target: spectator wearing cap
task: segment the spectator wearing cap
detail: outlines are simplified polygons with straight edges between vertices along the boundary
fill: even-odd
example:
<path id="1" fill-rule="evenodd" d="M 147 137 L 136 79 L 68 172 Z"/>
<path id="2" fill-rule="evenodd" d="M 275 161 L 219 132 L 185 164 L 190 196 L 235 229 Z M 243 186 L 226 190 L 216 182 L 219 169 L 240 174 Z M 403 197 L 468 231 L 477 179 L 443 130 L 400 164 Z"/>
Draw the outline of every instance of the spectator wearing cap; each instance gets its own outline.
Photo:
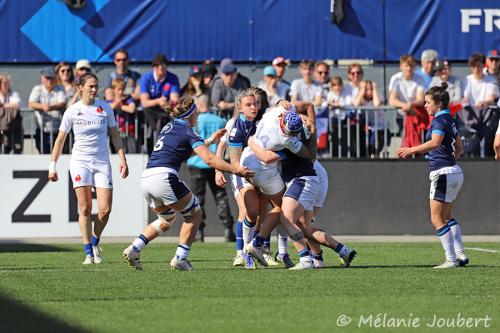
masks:
<path id="1" fill-rule="evenodd" d="M 221 62 L 220 71 L 220 78 L 214 81 L 211 94 L 211 99 L 212 105 L 217 107 L 220 111 L 223 117 L 228 118 L 232 116 L 235 105 L 235 99 L 237 94 L 250 86 L 248 79 L 238 75 L 237 67 L 232 62 L 230 59 L 226 58 Z"/>
<path id="2" fill-rule="evenodd" d="M 484 74 L 491 76 L 496 80 L 497 86 L 499 86 L 500 88 L 500 55 L 499 51 L 495 49 L 496 50 L 493 50 L 489 51 L 486 57 L 486 66 L 484 69 Z"/>
<path id="3" fill-rule="evenodd" d="M 284 79 L 284 74 L 285 76 L 286 69 L 290 62 L 285 59 L 285 58 L 281 56 L 278 56 L 273 59 L 272 64 L 276 72 L 277 77 L 280 82 L 288 86 L 289 90 L 291 86 L 291 83 Z M 289 96 L 287 96 L 287 99 L 289 99 Z"/>
<path id="4" fill-rule="evenodd" d="M 218 216 L 225 228 L 225 235 L 226 241 L 235 241 L 235 236 L 233 230 L 234 221 L 230 209 L 226 188 L 217 186 L 215 180 L 215 170 L 206 164 L 199 156 L 195 155 L 188 160 L 187 163 L 190 173 L 192 191 L 200 201 L 200 205 L 203 211 L 203 219 L 199 227 L 199 239 L 204 242 L 204 231 L 206 215 L 204 209 L 206 190 L 207 185 L 209 187 L 216 204 Z M 210 112 L 208 105 L 208 97 L 203 94 L 195 98 L 195 102 L 199 113 L 196 127 L 196 131 L 203 139 L 207 139 L 218 130 L 225 127 L 226 121 L 222 118 Z M 215 154 L 217 148 L 217 144 L 211 144 L 208 149 Z"/>
<path id="5" fill-rule="evenodd" d="M 158 133 L 168 120 L 168 116 L 163 110 L 163 108 L 169 100 L 178 100 L 180 95 L 180 86 L 178 77 L 167 70 L 167 58 L 162 54 L 157 54 L 152 61 L 152 70 L 144 74 L 140 79 L 140 99 L 146 121 L 149 127 Z M 151 131 L 148 135 L 148 145 L 147 143 L 148 155 L 152 151 L 154 135 Z"/>
<path id="6" fill-rule="evenodd" d="M 321 96 L 322 92 L 322 87 L 315 83 L 312 76 L 314 67 L 314 62 L 307 60 L 300 61 L 299 68 L 302 79 L 297 79 L 292 81 L 290 92 L 291 102 L 300 101 L 313 103 L 315 107 L 321 106 L 322 98 Z"/>
<path id="7" fill-rule="evenodd" d="M 22 154 L 23 141 L 22 120 L 20 113 L 20 110 L 22 103 L 18 93 L 11 90 L 10 81 L 10 76 L 5 74 L 0 76 L 0 144 L 1 148 L 0 153 L 8 154 L 12 151 L 16 154 Z"/>
<path id="8" fill-rule="evenodd" d="M 75 69 L 75 82 L 78 84 L 80 76 L 82 76 L 82 75 L 92 71 L 92 68 L 90 64 L 89 60 L 85 59 L 81 59 L 76 62 Z"/>
<path id="9" fill-rule="evenodd" d="M 140 89 L 138 84 L 141 74 L 136 71 L 129 69 L 129 57 L 128 52 L 124 49 L 120 49 L 115 52 L 113 61 L 115 65 L 115 70 L 112 71 L 107 77 L 104 84 L 104 94 L 107 101 L 113 98 L 113 90 L 111 86 L 112 80 L 119 79 L 123 80 L 125 83 L 125 89 L 124 94 L 130 96 L 135 100 L 140 100 Z"/>
<path id="10" fill-rule="evenodd" d="M 262 89 L 266 92 L 268 99 L 269 105 L 274 106 L 280 100 L 285 99 L 289 96 L 290 87 L 280 81 L 277 75 L 275 68 L 272 66 L 266 66 L 263 71 L 263 80 L 260 82 L 258 87 Z"/>
<path id="11" fill-rule="evenodd" d="M 447 59 L 438 60 L 436 64 L 436 75 L 432 78 L 430 86 L 431 87 L 437 86 L 440 87 L 442 82 L 446 82 L 448 84 L 447 91 L 450 97 L 450 109 L 453 104 L 458 104 L 462 99 L 462 92 L 461 81 L 456 77 L 452 75 L 452 71 L 451 66 Z"/>
<path id="12" fill-rule="evenodd" d="M 66 97 L 63 87 L 55 85 L 56 74 L 53 68 L 49 67 L 41 70 L 41 84 L 34 86 L 30 94 L 28 106 L 35 110 L 35 114 L 38 124 L 35 137 L 36 146 L 40 154 L 49 154 L 57 135 L 63 111 L 66 105 Z"/>
<path id="13" fill-rule="evenodd" d="M 462 84 L 463 88 L 462 110 L 458 111 L 458 116 L 462 133 L 469 132 L 474 132 L 470 137 L 464 137 L 464 154 L 470 156 L 481 156 L 480 142 L 484 137 L 484 156 L 494 156 L 493 143 L 497 122 L 497 116 L 490 106 L 494 104 L 499 95 L 499 89 L 494 78 L 492 76 L 484 74 L 483 70 L 485 63 L 485 57 L 481 52 L 471 55 L 468 61 L 471 73 L 466 76 Z M 471 129 L 474 131 L 467 131 Z"/>
<path id="14" fill-rule="evenodd" d="M 204 84 L 202 67 L 197 65 L 191 67 L 189 71 L 189 75 L 188 80 L 182 88 L 182 96 L 189 96 L 193 98 L 199 97 L 207 92 Z"/>
<path id="15" fill-rule="evenodd" d="M 422 52 L 421 57 L 421 68 L 415 73 L 423 79 L 424 83 L 424 89 L 426 90 L 430 88 L 430 84 L 433 77 L 435 73 L 435 68 L 436 62 L 438 58 L 438 51 L 431 49 L 427 49 Z"/>

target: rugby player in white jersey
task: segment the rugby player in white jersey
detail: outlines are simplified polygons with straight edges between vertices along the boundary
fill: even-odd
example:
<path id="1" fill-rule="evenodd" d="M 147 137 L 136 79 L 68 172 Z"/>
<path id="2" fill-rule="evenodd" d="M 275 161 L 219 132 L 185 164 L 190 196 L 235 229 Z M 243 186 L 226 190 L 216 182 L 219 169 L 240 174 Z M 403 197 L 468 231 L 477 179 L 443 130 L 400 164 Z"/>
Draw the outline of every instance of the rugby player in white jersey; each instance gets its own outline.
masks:
<path id="1" fill-rule="evenodd" d="M 111 211 L 112 199 L 112 178 L 111 165 L 109 160 L 108 139 L 108 132 L 111 137 L 114 146 L 120 158 L 119 171 L 122 178 L 126 178 L 129 172 L 123 147 L 113 111 L 108 104 L 96 98 L 98 89 L 98 79 L 93 73 L 87 73 L 80 77 L 78 87 L 81 94 L 81 100 L 71 106 L 65 111 L 54 146 L 51 157 L 48 177 L 53 183 L 59 179 L 56 169 L 56 163 L 60 155 L 68 133 L 73 129 L 74 141 L 70 163 L 70 172 L 79 207 L 79 223 L 86 255 L 83 265 L 102 263 L 99 245 L 100 237 L 107 223 Z M 92 207 L 92 187 L 94 187 L 97 195 L 98 212 L 92 228 L 91 215 Z"/>
<path id="2" fill-rule="evenodd" d="M 285 187 L 280 174 L 278 162 L 264 163 L 257 158 L 251 149 L 247 146 L 241 156 L 241 164 L 255 172 L 255 176 L 250 179 L 250 183 L 245 185 L 257 189 L 271 201 L 273 208 L 265 217 L 260 230 L 256 237 L 263 242 L 256 247 L 252 246 L 253 230 L 252 226 L 244 225 L 245 251 L 259 261 L 263 266 L 268 266 L 262 252 L 262 245 L 265 240 L 279 223 L 281 211 L 281 201 Z M 300 115 L 294 110 L 290 111 L 280 107 L 276 107 L 267 111 L 258 125 L 254 138 L 255 142 L 264 148 L 274 151 L 289 150 L 295 154 L 310 159 L 315 158 L 315 153 L 308 146 L 304 145 L 295 136 L 302 131 L 303 125 Z M 291 238 L 295 241 L 294 245 L 302 261 L 306 260 L 311 261 L 304 237 L 303 232 L 295 225 L 286 220 L 281 220 L 282 224 Z M 252 191 L 250 196 L 244 200 L 249 212 L 248 202 L 254 207 L 259 204 L 257 191 Z"/>

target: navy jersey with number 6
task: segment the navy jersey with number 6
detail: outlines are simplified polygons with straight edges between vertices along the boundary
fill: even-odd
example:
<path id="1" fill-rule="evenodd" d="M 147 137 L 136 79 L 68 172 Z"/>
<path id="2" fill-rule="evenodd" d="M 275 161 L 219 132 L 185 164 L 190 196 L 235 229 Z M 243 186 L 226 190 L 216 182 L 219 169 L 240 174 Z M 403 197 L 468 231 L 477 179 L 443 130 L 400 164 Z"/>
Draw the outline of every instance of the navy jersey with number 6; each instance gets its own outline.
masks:
<path id="1" fill-rule="evenodd" d="M 426 136 L 426 141 L 430 140 L 433 134 L 437 134 L 443 136 L 443 139 L 439 147 L 429 152 L 426 157 L 429 161 L 429 167 L 430 171 L 438 170 L 440 168 L 452 166 L 456 164 L 455 155 L 455 145 L 458 132 L 456 121 L 450 114 L 449 110 L 442 110 L 436 114 L 431 123 L 431 127 Z"/>
<path id="2" fill-rule="evenodd" d="M 147 169 L 157 167 L 167 167 L 179 171 L 182 163 L 190 158 L 193 152 L 194 148 L 204 144 L 204 140 L 192 130 L 185 120 L 175 119 L 166 124 L 159 133 L 158 138 L 146 167 Z"/>

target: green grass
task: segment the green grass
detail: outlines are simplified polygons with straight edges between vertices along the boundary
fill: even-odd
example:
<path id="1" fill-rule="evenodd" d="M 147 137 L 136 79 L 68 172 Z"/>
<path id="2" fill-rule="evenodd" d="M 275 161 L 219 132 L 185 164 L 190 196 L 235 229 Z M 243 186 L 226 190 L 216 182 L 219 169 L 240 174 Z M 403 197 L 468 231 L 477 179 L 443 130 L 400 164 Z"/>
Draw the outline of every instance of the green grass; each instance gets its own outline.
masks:
<path id="1" fill-rule="evenodd" d="M 452 270 L 436 270 L 431 267 L 444 261 L 440 243 L 364 243 L 352 244 L 359 254 L 350 269 L 332 268 L 309 271 L 288 271 L 282 268 L 249 271 L 232 267 L 233 244 L 194 244 L 191 257 L 195 272 L 171 271 L 167 265 L 175 250 L 175 244 L 151 244 L 144 250 L 142 258 L 144 271 L 134 272 L 120 257 L 125 244 L 109 244 L 103 243 L 105 264 L 82 267 L 83 253 L 78 245 L 51 246 L 23 245 L 0 245 L 0 332 L 187 332 L 471 332 L 500 332 L 500 253 L 467 251 L 472 263 L 469 267 Z M 491 317 L 490 328 L 484 328 L 484 323 L 478 328 L 428 328 L 425 324 L 432 320 L 434 314 L 441 317 L 456 318 L 459 312 L 462 317 Z M 369 327 L 368 322 L 358 328 L 359 316 L 379 315 L 388 318 L 420 318 L 420 328 L 381 328 Z M 346 327 L 337 328 L 336 319 L 343 314 L 353 317 L 352 323 Z M 500 250 L 500 243 L 470 243 L 466 246 Z M 326 263 L 337 265 L 338 260 L 331 251 L 326 251 Z"/>

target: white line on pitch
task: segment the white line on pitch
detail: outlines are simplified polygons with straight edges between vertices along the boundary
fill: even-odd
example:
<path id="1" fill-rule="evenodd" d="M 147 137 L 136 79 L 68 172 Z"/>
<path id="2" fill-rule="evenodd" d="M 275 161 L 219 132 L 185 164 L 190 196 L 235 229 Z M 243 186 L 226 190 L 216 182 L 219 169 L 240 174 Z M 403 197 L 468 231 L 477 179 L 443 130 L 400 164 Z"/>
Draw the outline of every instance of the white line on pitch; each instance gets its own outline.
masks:
<path id="1" fill-rule="evenodd" d="M 489 249 L 478 248 L 472 247 L 464 247 L 464 249 L 477 251 L 484 252 L 495 253 L 499 253 L 500 251 Z"/>

